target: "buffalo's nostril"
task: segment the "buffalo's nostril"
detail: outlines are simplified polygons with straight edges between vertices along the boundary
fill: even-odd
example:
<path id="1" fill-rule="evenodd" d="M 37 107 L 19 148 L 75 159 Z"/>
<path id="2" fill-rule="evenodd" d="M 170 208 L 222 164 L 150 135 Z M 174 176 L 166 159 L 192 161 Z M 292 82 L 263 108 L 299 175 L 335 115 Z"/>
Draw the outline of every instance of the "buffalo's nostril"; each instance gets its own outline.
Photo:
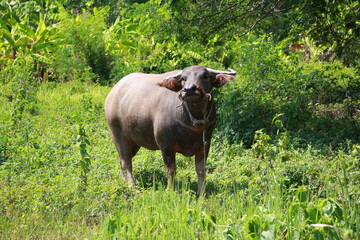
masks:
<path id="1" fill-rule="evenodd" d="M 185 91 L 195 91 L 197 88 L 195 84 L 187 84 L 184 88 Z"/>

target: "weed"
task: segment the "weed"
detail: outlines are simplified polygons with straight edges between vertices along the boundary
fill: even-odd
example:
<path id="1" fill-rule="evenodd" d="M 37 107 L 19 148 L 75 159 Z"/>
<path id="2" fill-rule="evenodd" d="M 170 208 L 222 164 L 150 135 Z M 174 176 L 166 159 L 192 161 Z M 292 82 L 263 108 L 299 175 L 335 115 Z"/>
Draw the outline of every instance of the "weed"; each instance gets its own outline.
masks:
<path id="1" fill-rule="evenodd" d="M 91 159 L 89 154 L 88 153 L 87 148 L 90 143 L 87 136 L 85 132 L 85 128 L 81 125 L 79 125 L 78 129 L 78 133 L 76 141 L 78 146 L 79 151 L 81 158 L 79 162 L 80 172 L 80 182 L 79 189 L 80 193 L 85 192 L 88 186 L 88 174 L 90 170 L 91 163 Z"/>

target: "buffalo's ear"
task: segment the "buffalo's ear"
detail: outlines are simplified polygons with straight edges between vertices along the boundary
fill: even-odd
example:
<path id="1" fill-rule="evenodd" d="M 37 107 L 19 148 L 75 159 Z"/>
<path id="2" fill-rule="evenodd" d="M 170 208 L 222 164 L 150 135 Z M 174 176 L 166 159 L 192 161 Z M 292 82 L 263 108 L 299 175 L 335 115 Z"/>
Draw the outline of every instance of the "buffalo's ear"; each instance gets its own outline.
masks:
<path id="1" fill-rule="evenodd" d="M 235 76 L 226 74 L 217 74 L 215 78 L 215 82 L 214 80 L 213 85 L 215 88 L 219 88 L 221 87 L 227 83 L 231 81 L 235 80 Z"/>
<path id="2" fill-rule="evenodd" d="M 182 85 L 181 84 L 177 79 L 173 77 L 174 78 L 170 78 L 163 81 L 159 83 L 156 84 L 160 86 L 162 87 L 165 87 L 173 91 L 180 91 L 182 89 Z"/>

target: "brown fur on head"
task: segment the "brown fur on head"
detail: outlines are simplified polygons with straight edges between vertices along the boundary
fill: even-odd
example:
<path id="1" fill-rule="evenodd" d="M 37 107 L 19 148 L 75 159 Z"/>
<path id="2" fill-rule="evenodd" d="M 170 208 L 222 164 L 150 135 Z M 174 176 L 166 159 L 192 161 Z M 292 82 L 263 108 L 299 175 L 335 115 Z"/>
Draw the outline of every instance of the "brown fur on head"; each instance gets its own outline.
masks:
<path id="1" fill-rule="evenodd" d="M 157 85 L 168 88 L 169 89 L 173 91 L 180 91 L 182 88 L 182 86 L 180 82 L 175 78 L 171 78 L 169 79 L 168 79 L 164 81 L 157 83 Z"/>

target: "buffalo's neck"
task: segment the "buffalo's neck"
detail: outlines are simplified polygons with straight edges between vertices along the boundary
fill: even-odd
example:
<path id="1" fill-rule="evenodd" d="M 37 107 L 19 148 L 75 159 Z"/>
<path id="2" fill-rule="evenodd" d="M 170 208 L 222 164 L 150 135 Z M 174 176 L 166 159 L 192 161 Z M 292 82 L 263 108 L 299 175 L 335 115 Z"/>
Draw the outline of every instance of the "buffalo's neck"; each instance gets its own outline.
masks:
<path id="1" fill-rule="evenodd" d="M 196 103 L 184 103 L 184 104 L 188 105 L 183 107 L 188 108 L 188 111 L 191 116 L 189 116 L 197 120 L 204 120 L 210 116 L 210 111 L 212 111 L 212 105 L 214 104 L 212 100 L 210 101 L 206 99 L 206 100 Z M 208 118 L 207 120 L 209 120 Z"/>

